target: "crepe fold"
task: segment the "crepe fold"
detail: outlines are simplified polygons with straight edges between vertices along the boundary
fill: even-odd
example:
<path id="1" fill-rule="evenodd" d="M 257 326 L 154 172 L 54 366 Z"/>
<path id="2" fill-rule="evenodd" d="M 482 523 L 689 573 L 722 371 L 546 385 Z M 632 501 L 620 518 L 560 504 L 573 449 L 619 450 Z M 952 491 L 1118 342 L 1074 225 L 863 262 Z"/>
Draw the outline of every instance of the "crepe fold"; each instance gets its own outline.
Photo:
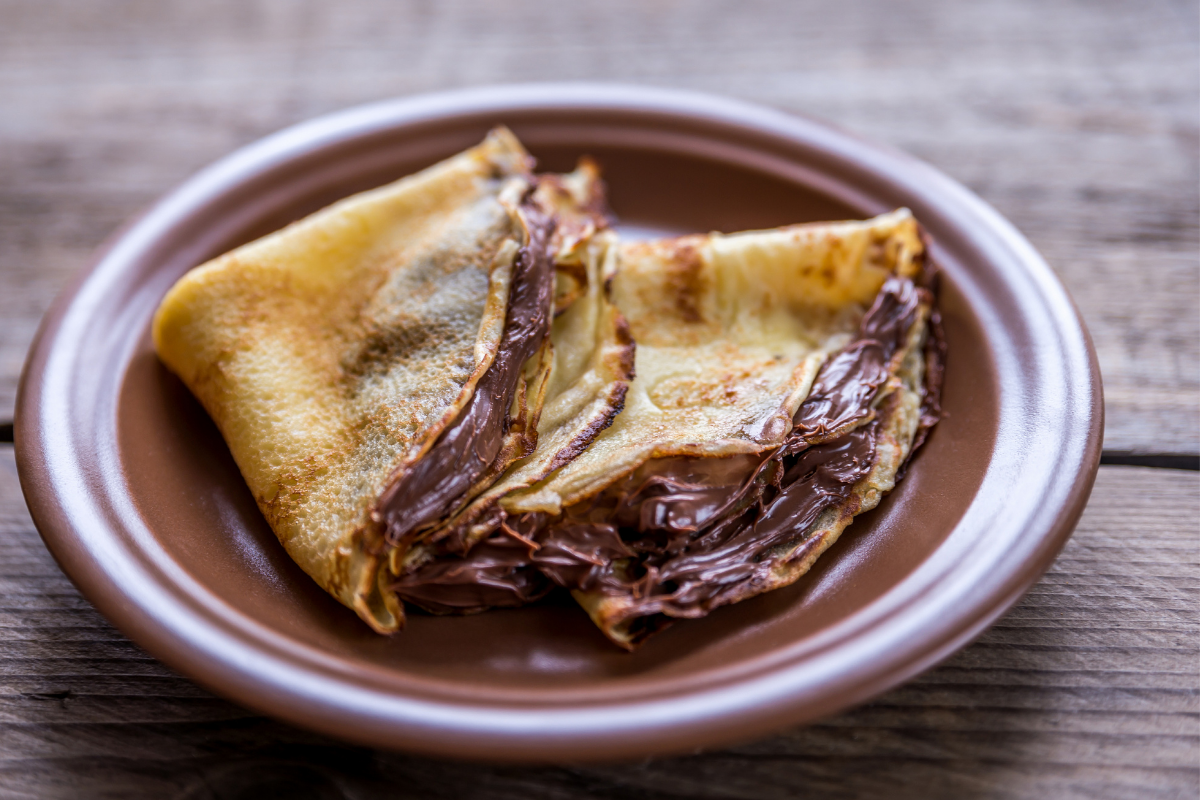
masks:
<path id="1" fill-rule="evenodd" d="M 513 464 L 538 452 L 545 464 L 557 463 L 554 447 L 577 451 L 589 442 L 619 409 L 633 361 L 623 324 L 597 281 L 605 247 L 592 243 L 608 225 L 598 171 L 590 162 L 566 176 L 534 176 L 531 159 L 510 131 L 497 128 L 482 144 L 408 178 L 345 200 L 190 271 L 168 292 L 155 317 L 152 334 L 160 359 L 184 381 L 215 421 L 259 506 L 286 551 L 314 580 L 379 632 L 393 632 L 403 625 L 403 606 L 393 587 L 405 552 L 466 508 Z M 569 353 L 603 352 L 597 359 L 562 354 L 555 337 L 570 341 Z"/>
<path id="2" fill-rule="evenodd" d="M 636 343 L 636 376 L 627 392 L 624 410 L 585 450 L 538 482 L 515 487 L 500 499 L 490 520 L 464 536 L 430 542 L 422 559 L 410 561 L 398 585 L 402 596 L 435 612 L 465 612 L 530 602 L 556 586 L 566 587 L 611 640 L 629 650 L 676 618 L 704 616 L 714 608 L 792 583 L 832 544 L 854 515 L 873 507 L 893 486 L 907 460 L 937 417 L 942 352 L 932 302 L 922 234 L 909 212 L 904 209 L 870 220 L 620 245 L 611 293 Z"/>

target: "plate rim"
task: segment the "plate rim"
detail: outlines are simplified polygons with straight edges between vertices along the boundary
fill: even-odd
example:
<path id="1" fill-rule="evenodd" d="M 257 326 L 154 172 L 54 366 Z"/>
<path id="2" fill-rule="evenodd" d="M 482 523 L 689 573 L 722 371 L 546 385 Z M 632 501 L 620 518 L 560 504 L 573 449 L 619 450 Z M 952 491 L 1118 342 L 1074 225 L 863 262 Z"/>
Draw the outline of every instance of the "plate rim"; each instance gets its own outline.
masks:
<path id="1" fill-rule="evenodd" d="M 825 123 L 740 101 L 695 92 L 620 85 L 559 83 L 500 86 L 432 93 L 362 105 L 303 122 L 253 142 L 201 170 L 114 234 L 59 296 L 43 319 L 21 375 L 14 425 L 17 465 L 23 492 L 37 528 L 61 568 L 106 618 L 156 657 L 223 696 L 278 717 L 362 743 L 449 756 L 515 761 L 604 760 L 672 753 L 754 737 L 783 725 L 806 722 L 859 703 L 904 681 L 965 645 L 1004 613 L 1040 578 L 1069 537 L 1088 499 L 1099 464 L 1104 406 L 1098 364 L 1088 331 L 1060 281 L 1025 238 L 987 203 L 925 162 Z M 1032 529 L 1019 538 L 1020 552 L 1004 553 L 985 582 L 986 596 L 939 625 L 899 625 L 871 641 L 903 644 L 886 666 L 863 669 L 861 656 L 852 675 L 816 680 L 806 662 L 768 665 L 739 681 L 652 700 L 563 708 L 536 708 L 389 696 L 342 681 L 330 698 L 331 673 L 299 668 L 285 637 L 234 628 L 213 608 L 179 606 L 186 577 L 154 573 L 118 546 L 98 554 L 95 530 L 103 530 L 103 513 L 92 520 L 101 528 L 82 527 L 80 513 L 65 510 L 74 499 L 69 448 L 54 450 L 55 426 L 70 421 L 64 401 L 42 390 L 64 367 L 54 362 L 57 347 L 86 308 L 88 286 L 129 247 L 144 246 L 157 228 L 213 194 L 275 167 L 349 139 L 458 116 L 572 109 L 600 113 L 628 113 L 704 121 L 811 146 L 816 142 L 871 172 L 922 182 L 926 191 L 972 219 L 1026 272 L 1022 276 L 1040 292 L 1067 357 L 1067 385 L 1077 388 L 1060 439 L 1075 431 L 1075 447 L 1063 447 L 1067 468 L 1046 491 L 1052 508 L 1031 517 Z M 151 609 L 141 588 L 120 582 L 146 579 L 165 605 Z M 914 613 L 920 599 L 891 606 L 885 617 Z M 249 652 L 269 660 L 272 670 L 245 663 Z M 848 644 L 822 630 L 828 649 Z M 924 563 L 897 586 L 913 584 Z"/>

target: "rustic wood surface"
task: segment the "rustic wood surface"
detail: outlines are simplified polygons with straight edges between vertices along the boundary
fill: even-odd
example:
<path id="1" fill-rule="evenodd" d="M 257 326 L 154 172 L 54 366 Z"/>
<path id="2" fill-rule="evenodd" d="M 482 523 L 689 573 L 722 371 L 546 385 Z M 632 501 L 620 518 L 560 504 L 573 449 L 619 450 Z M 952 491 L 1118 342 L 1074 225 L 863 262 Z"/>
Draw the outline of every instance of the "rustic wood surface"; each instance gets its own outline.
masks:
<path id="1" fill-rule="evenodd" d="M 1200 453 L 1200 278 L 1195 267 L 1200 238 L 1200 89 L 1197 8 L 1191 0 L 1043 0 L 790 2 L 683 2 L 616 0 L 589 5 L 513 0 L 504 3 L 280 2 L 120 2 L 116 0 L 0 0 L 0 262 L 7 288 L 0 298 L 0 419 L 10 415 L 19 368 L 43 309 L 99 242 L 132 214 L 196 170 L 237 147 L 293 122 L 365 101 L 451 87 L 538 80 L 612 80 L 711 91 L 822 117 L 925 158 L 979 193 L 1022 229 L 1064 279 L 1091 329 L 1103 368 L 1107 401 L 1107 447 L 1114 450 Z"/>
<path id="2" fill-rule="evenodd" d="M 1001 622 L 947 662 L 871 703 L 825 722 L 739 747 L 687 757 L 603 767 L 501 768 L 455 764 L 353 747 L 261 717 L 207 693 L 142 652 L 98 615 L 59 571 L 34 530 L 20 495 L 11 450 L 0 457 L 0 793 L 13 797 L 362 798 L 388 796 L 434 798 L 742 798 L 849 797 L 928 798 L 1195 798 L 1200 790 L 1200 646 L 1195 604 L 1200 583 L 1200 475 L 1191 471 L 1104 466 L 1078 530 L 1048 575 Z"/>
<path id="3" fill-rule="evenodd" d="M 608 80 L 706 90 L 822 117 L 925 158 L 975 190 L 1027 233 L 1069 287 L 1095 339 L 1105 380 L 1108 452 L 1194 456 L 1200 452 L 1200 26 L 1196 3 L 1162 0 L 788 3 L 611 0 L 591 5 L 510 0 L 504 3 L 276 2 L 0 1 L 0 433 L 11 418 L 18 373 L 40 316 L 95 246 L 132 214 L 203 165 L 283 125 L 360 102 L 450 87 L 537 80 Z M 502 768 L 457 765 L 351 747 L 253 714 L 203 691 L 150 658 L 105 622 L 62 576 L 36 535 L 19 492 L 11 448 L 0 446 L 0 797 L 366 798 L 379 796 L 521 798 L 1029 797 L 1196 798 L 1200 793 L 1200 476 L 1192 471 L 1105 466 L 1078 531 L 1048 575 L 1005 619 L 948 662 L 865 706 L 808 728 L 719 752 L 612 767 Z"/>

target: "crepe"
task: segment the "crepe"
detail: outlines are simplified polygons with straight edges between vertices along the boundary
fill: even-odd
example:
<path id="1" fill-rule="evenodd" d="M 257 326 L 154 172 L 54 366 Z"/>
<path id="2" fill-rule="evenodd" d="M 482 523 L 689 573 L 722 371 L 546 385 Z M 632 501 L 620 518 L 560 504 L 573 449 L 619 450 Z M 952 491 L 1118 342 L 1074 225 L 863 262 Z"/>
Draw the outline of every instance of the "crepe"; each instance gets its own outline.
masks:
<path id="1" fill-rule="evenodd" d="M 674 619 L 704 616 L 715 608 L 788 585 L 805 573 L 857 514 L 873 509 L 893 486 L 921 431 L 936 422 L 936 388 L 926 383 L 927 330 L 932 298 L 904 277 L 889 278 L 850 343 L 825 362 L 807 399 L 795 413 L 791 430 L 780 445 L 764 454 L 718 458 L 655 458 L 587 503 L 578 504 L 542 537 L 537 560 L 545 574 L 571 589 L 599 627 L 618 645 L 631 649 Z M 606 564 L 598 569 L 589 562 L 584 571 L 575 553 L 597 546 L 608 551 Z M 598 517 L 623 531 L 619 544 L 611 539 L 611 528 L 593 524 Z M 938 358 L 936 345 L 928 357 Z"/>
<path id="2" fill-rule="evenodd" d="M 713 609 L 795 581 L 856 514 L 873 507 L 893 483 L 924 431 L 936 421 L 940 351 L 927 334 L 933 296 L 914 282 L 924 280 L 925 250 L 919 227 L 904 209 L 869 221 L 802 226 L 730 235 L 714 234 L 621 246 L 611 293 L 637 344 L 636 377 L 628 389 L 624 411 L 583 452 L 537 483 L 515 488 L 499 499 L 491 530 L 480 527 L 463 543 L 452 540 L 401 577 L 402 595 L 437 613 L 530 602 L 556 585 L 570 589 L 602 631 L 621 647 L 632 648 L 674 618 L 702 616 Z"/>
<path id="3" fill-rule="evenodd" d="M 325 589 L 380 633 L 396 631 L 405 619 L 389 567 L 394 558 L 493 483 L 509 465 L 533 452 L 556 361 L 551 329 L 555 312 L 566 314 L 588 290 L 578 255 L 607 223 L 596 167 L 585 163 L 572 176 L 533 176 L 532 160 L 509 131 L 497 128 L 481 145 L 393 184 L 345 199 L 295 224 L 210 261 L 185 275 L 166 295 L 153 322 L 153 339 L 161 360 L 180 377 L 214 419 L 260 508 L 289 555 Z M 624 389 L 590 399 L 593 420 L 610 419 Z M 575 420 L 555 417 L 550 428 L 556 431 Z M 609 384 L 629 380 L 613 372 Z"/>

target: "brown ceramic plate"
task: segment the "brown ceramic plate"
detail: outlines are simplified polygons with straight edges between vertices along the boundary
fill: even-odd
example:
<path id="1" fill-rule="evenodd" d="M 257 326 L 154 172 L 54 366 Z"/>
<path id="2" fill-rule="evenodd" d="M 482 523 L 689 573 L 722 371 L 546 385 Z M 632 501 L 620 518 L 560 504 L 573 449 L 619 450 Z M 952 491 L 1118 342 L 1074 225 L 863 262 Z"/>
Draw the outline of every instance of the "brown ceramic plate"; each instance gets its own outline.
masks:
<path id="1" fill-rule="evenodd" d="M 979 198 L 924 163 L 811 121 L 728 100 L 630 87 L 553 85 L 466 91 L 370 105 L 305 123 L 251 145 L 198 174 L 121 232 L 48 313 L 27 364 L 18 401 L 16 443 L 22 485 L 37 526 L 62 567 L 91 601 L 132 639 L 182 673 L 249 707 L 366 744 L 461 757 L 541 761 L 630 758 L 726 743 L 830 714 L 894 686 L 960 648 L 1010 607 L 1044 572 L 1069 535 L 1086 502 L 1099 460 L 1102 414 L 1099 372 L 1087 334 L 1063 287 L 1022 235 Z M 896 491 L 874 512 L 861 516 L 798 584 L 675 626 L 631 656 L 610 645 L 569 599 L 464 618 L 415 617 L 401 635 L 381 638 L 314 585 L 276 543 L 208 416 L 155 358 L 148 333 L 152 312 L 170 285 L 189 268 L 353 192 L 403 176 L 473 144 L 498 122 L 509 125 L 549 170 L 565 170 L 584 152 L 603 163 L 613 205 L 628 233 L 724 231 L 872 215 L 905 204 L 933 236 L 933 254 L 945 272 L 940 300 L 949 346 L 944 418 Z"/>

